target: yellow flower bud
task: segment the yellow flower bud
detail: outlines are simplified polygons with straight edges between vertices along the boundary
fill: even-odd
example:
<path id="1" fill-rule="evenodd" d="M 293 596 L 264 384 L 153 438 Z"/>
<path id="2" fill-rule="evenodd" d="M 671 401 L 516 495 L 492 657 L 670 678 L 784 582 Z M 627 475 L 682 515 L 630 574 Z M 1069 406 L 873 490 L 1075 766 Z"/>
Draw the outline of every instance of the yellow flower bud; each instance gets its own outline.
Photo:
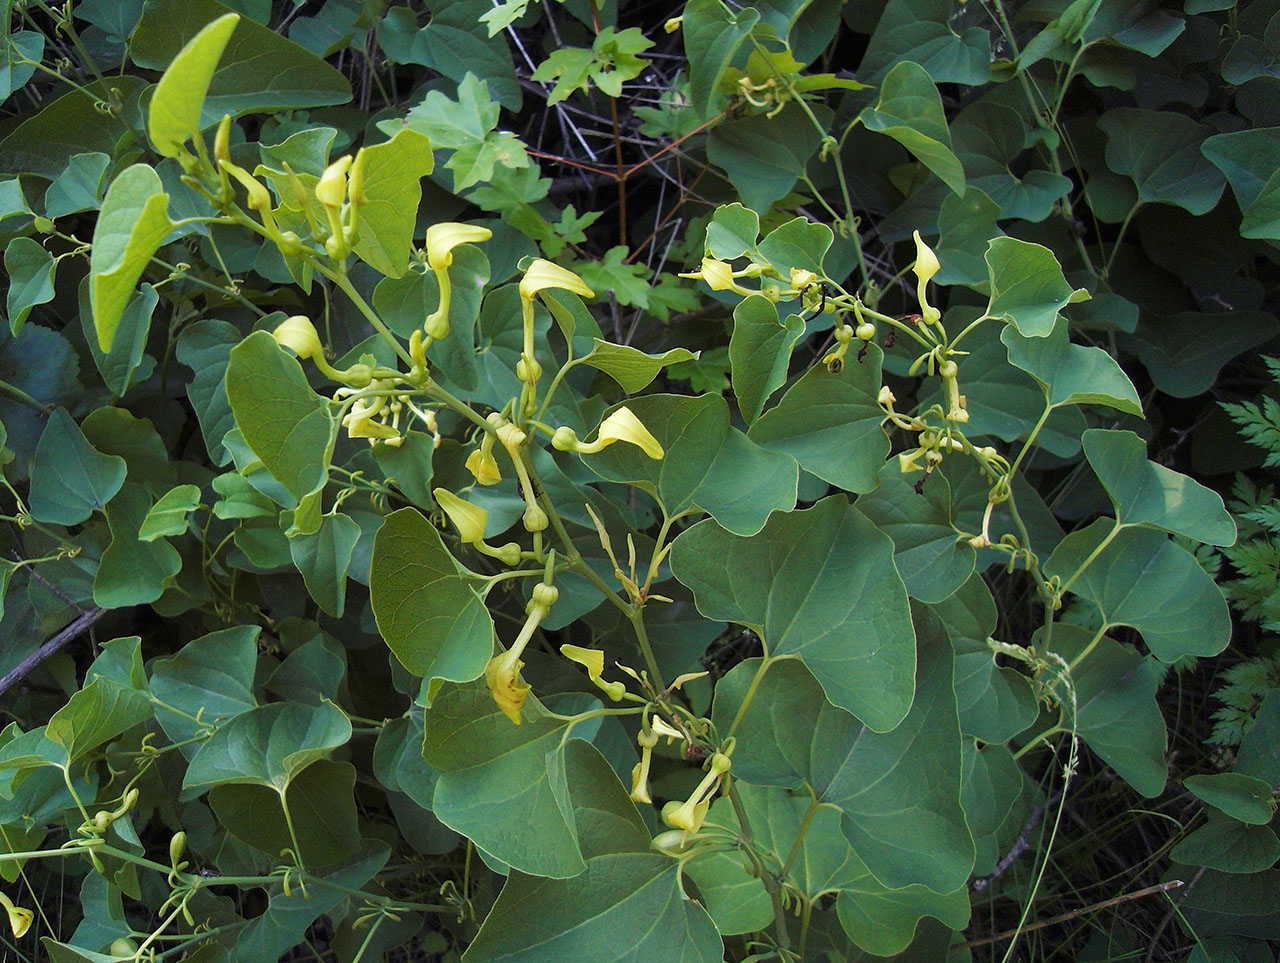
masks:
<path id="1" fill-rule="evenodd" d="M 347 173 L 353 162 L 351 155 L 345 155 L 326 167 L 315 189 L 315 196 L 324 205 L 329 208 L 340 208 L 346 198 L 347 190 Z"/>
<path id="2" fill-rule="evenodd" d="M 913 270 L 922 283 L 927 283 L 940 269 L 940 263 L 935 253 L 922 239 L 918 230 L 913 232 L 913 237 L 916 247 L 917 255 Z"/>
<path id="3" fill-rule="evenodd" d="M 452 252 L 454 248 L 462 244 L 484 242 L 492 237 L 492 231 L 481 226 L 455 222 L 441 222 L 428 227 L 426 233 L 426 246 L 429 265 L 435 270 L 441 270 L 451 265 L 453 259 Z"/>
<path id="4" fill-rule="evenodd" d="M 549 288 L 564 289 L 584 297 L 594 297 L 594 291 L 575 273 L 542 258 L 536 258 L 529 266 L 519 284 L 519 293 L 522 298 L 531 301 L 538 291 Z"/>
<path id="5" fill-rule="evenodd" d="M 219 124 L 215 135 L 213 155 L 215 162 L 230 161 L 229 145 L 231 124 L 231 118 L 230 114 L 225 114 Z"/>
<path id="6" fill-rule="evenodd" d="M 307 316 L 297 315 L 288 318 L 273 330 L 272 335 L 278 344 L 291 350 L 302 360 L 318 356 L 323 357 L 324 349 L 314 325 Z"/>
<path id="7" fill-rule="evenodd" d="M 227 160 L 219 160 L 219 167 L 228 173 L 246 189 L 247 195 L 247 205 L 251 210 L 262 211 L 270 211 L 272 206 L 269 192 L 264 185 L 253 177 L 244 169 Z"/>
<path id="8" fill-rule="evenodd" d="M 443 488 L 434 488 L 433 494 L 437 502 L 458 530 L 462 543 L 477 543 L 483 540 L 487 518 L 487 510 L 473 504 Z"/>

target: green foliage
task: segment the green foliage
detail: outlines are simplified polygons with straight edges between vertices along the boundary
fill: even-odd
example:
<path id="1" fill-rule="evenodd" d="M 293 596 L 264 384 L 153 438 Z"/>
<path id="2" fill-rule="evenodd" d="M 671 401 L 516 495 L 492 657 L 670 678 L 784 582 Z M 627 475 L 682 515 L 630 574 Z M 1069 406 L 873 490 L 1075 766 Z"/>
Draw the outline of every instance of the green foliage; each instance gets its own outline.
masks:
<path id="1" fill-rule="evenodd" d="M 1280 778 L 1280 529 L 1272 472 L 1280 462 L 1280 410 L 1255 351 L 1276 338 L 1280 137 L 1271 4 L 1074 2 L 684 3 L 664 26 L 641 4 L 171 2 L 80 3 L 8 10 L 0 171 L 7 324 L 0 332 L 0 624 L 7 728 L 0 732 L 0 874 L 17 881 L 10 929 L 26 959 L 270 961 L 303 944 L 337 959 L 780 961 L 979 958 L 1036 915 L 1026 954 L 1099 955 L 1076 939 L 1117 898 L 1167 874 L 1199 881 L 1152 952 L 1256 953 L 1278 911 L 1274 790 Z M 1064 838 L 1111 806 L 1130 822 L 1159 811 L 1157 830 L 1119 833 L 1131 863 L 1108 872 L 1110 890 L 1073 877 Z M 1188 679 L 1216 688 L 1215 755 L 1198 751 L 1199 698 Z M 1230 450 L 1227 422 L 1264 454 Z M 1241 469 L 1229 502 L 1221 475 Z"/>

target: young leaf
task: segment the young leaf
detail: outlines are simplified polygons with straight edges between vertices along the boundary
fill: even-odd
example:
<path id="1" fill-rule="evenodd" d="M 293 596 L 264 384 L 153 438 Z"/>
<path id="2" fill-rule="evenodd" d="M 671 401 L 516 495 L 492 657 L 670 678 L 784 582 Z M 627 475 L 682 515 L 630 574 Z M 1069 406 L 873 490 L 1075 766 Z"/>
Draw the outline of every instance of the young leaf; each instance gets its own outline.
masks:
<path id="1" fill-rule="evenodd" d="M 434 162 L 430 139 L 411 127 L 397 132 L 391 140 L 364 149 L 355 162 L 363 166 L 362 196 L 357 211 L 358 238 L 354 246 L 355 253 L 381 274 L 395 278 L 402 276 L 407 268 L 421 192 L 420 179 L 433 171 Z"/>
<path id="2" fill-rule="evenodd" d="M 140 541 L 150 542 L 163 537 L 172 537 L 180 535 L 187 530 L 187 516 L 199 506 L 201 493 L 197 485 L 186 484 L 172 489 L 160 498 L 147 513 L 140 528 L 138 537 Z"/>
<path id="3" fill-rule="evenodd" d="M 805 332 L 805 323 L 799 315 L 789 314 L 784 324 L 779 320 L 777 307 L 764 296 L 751 296 L 740 302 L 733 312 L 734 324 L 729 350 L 732 372 L 732 384 L 740 412 L 748 426 L 757 419 L 769 397 L 785 383 L 793 348 Z"/>
<path id="4" fill-rule="evenodd" d="M 148 112 L 148 134 L 157 151 L 165 157 L 178 157 L 187 138 L 199 135 L 201 110 L 217 65 L 240 20 L 239 14 L 232 12 L 219 17 L 205 25 L 182 49 L 168 66 L 156 87 Z"/>
<path id="5" fill-rule="evenodd" d="M 123 171 L 112 183 L 106 194 L 94 231 L 90 260 L 90 298 L 99 346 L 104 353 L 110 351 L 119 322 L 137 283 L 152 256 L 175 225 L 168 215 L 168 197 L 155 170 L 144 164 L 135 164 Z"/>

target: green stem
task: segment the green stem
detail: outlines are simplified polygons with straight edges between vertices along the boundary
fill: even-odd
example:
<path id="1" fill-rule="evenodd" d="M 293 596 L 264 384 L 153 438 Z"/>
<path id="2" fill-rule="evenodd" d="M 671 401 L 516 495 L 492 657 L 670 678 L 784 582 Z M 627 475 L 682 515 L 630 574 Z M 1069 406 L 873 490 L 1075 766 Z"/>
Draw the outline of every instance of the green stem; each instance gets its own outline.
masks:
<path id="1" fill-rule="evenodd" d="M 779 877 L 757 860 L 760 870 L 760 878 L 771 899 L 773 906 L 777 945 L 782 951 L 790 951 L 790 937 L 785 909 L 783 904 Z M 734 784 L 730 779 L 727 789 L 727 795 L 733 808 L 739 824 L 744 845 L 754 852 L 754 841 L 748 818 Z"/>
<path id="2" fill-rule="evenodd" d="M 346 273 L 331 268 L 316 260 L 314 264 L 316 270 L 331 281 L 342 290 L 375 330 L 407 365 L 412 370 L 416 365 L 405 347 L 354 287 Z"/>
<path id="3" fill-rule="evenodd" d="M 1059 590 L 1060 594 L 1065 594 L 1079 577 L 1107 547 L 1119 533 L 1123 527 L 1120 522 L 1116 521 L 1112 529 L 1086 557 L 1068 579 L 1064 582 Z"/>
<path id="4" fill-rule="evenodd" d="M 751 681 L 727 733 L 724 738 L 727 739 L 734 735 L 755 695 L 771 661 L 767 653 L 766 646 L 766 655 L 761 661 Z"/>
<path id="5" fill-rule="evenodd" d="M 49 415 L 53 412 L 52 408 L 39 401 L 21 389 L 4 380 L 0 380 L 0 393 L 6 394 L 18 401 L 44 414 Z"/>

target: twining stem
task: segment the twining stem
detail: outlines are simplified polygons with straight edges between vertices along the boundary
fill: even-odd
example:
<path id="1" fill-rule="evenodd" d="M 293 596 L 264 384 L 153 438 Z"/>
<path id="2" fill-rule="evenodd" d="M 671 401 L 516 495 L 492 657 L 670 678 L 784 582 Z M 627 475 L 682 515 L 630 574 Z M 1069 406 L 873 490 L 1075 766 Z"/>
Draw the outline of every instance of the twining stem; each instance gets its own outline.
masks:
<path id="1" fill-rule="evenodd" d="M 785 951 L 790 949 L 790 936 L 780 883 L 780 875 L 776 875 L 757 860 L 761 880 L 772 901 L 778 948 Z M 744 845 L 754 853 L 754 840 L 749 820 L 736 788 L 731 778 L 727 778 L 727 795 L 733 808 L 741 830 L 741 834 Z"/>

